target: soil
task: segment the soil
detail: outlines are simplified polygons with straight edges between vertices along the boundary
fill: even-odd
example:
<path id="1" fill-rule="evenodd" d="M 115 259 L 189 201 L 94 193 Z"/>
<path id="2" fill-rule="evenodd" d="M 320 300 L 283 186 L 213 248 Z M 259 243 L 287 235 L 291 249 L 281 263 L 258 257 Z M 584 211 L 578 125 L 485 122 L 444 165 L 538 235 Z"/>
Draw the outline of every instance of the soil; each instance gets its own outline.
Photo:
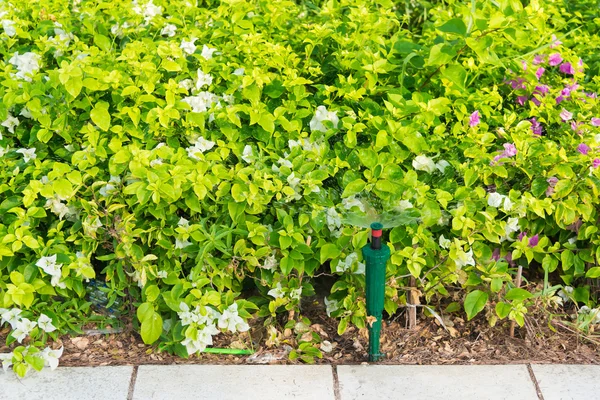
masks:
<path id="1" fill-rule="evenodd" d="M 517 327 L 515 337 L 509 336 L 509 322 L 490 327 L 483 314 L 471 321 L 465 321 L 459 313 L 443 317 L 445 328 L 437 319 L 419 314 L 417 327 L 412 330 L 406 329 L 404 313 L 400 313 L 384 323 L 381 338 L 381 349 L 386 355 L 380 364 L 491 364 L 552 363 L 600 364 L 600 339 L 592 333 L 584 335 L 573 330 L 568 324 L 568 316 L 564 314 L 562 319 L 543 311 L 529 312 L 524 328 Z M 91 366 L 159 364 L 208 364 L 297 363 L 288 360 L 287 353 L 299 337 L 281 327 L 275 340 L 269 340 L 262 321 L 254 320 L 250 332 L 234 335 L 221 334 L 215 337 L 214 347 L 255 348 L 257 352 L 251 356 L 208 354 L 194 355 L 187 359 L 161 352 L 154 346 L 145 345 L 137 333 L 130 328 L 119 333 L 105 334 L 90 334 L 78 336 L 62 336 L 52 347 L 64 346 L 64 352 L 60 362 L 62 366 Z M 317 359 L 316 363 L 353 364 L 367 362 L 368 330 L 351 327 L 340 337 L 337 333 L 337 320 L 327 317 L 322 304 L 313 300 L 303 307 L 303 315 L 311 320 L 310 330 L 331 343 L 332 350 L 323 345 L 323 359 Z M 0 343 L 4 343 L 9 329 L 0 330 Z M 9 349 L 0 345 L 0 354 Z"/>

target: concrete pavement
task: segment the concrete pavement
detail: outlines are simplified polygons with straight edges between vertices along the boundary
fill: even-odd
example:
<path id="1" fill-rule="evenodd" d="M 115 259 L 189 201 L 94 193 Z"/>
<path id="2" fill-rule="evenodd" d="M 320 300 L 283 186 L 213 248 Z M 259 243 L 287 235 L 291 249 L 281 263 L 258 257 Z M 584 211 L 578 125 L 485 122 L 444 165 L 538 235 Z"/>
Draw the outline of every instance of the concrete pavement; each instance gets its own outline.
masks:
<path id="1" fill-rule="evenodd" d="M 20 380 L 12 372 L 0 373 L 0 400 L 82 400 L 86 399 L 111 400 L 182 400 L 191 399 L 224 400 L 234 399 L 255 400 L 305 399 L 328 400 L 385 399 L 479 400 L 484 399 L 539 400 L 600 399 L 600 366 L 588 365 L 453 365 L 446 366 L 376 365 L 315 365 L 144 365 L 137 367 L 129 366 L 107 367 L 60 367 L 56 370 L 33 373 Z"/>

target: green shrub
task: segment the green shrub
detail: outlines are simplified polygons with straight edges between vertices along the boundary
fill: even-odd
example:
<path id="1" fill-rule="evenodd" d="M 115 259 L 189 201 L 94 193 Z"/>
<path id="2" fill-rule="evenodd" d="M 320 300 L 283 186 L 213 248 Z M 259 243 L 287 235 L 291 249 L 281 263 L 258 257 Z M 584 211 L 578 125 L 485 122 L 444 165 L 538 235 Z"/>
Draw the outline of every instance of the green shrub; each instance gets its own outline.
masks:
<path id="1" fill-rule="evenodd" d="M 136 305 L 140 334 L 146 343 L 159 342 L 159 348 L 187 356 L 211 345 L 214 334 L 247 330 L 250 317 L 265 317 L 268 324 L 279 311 L 299 309 L 301 299 L 312 295 L 315 275 L 334 274 L 337 278 L 326 301 L 328 315 L 338 318 L 340 334 L 350 324 L 365 327 L 364 268 L 358 249 L 367 243 L 368 231 L 351 223 L 376 210 L 405 223 L 388 232 L 392 255 L 388 271 L 385 308 L 390 315 L 407 302 L 404 291 L 410 276 L 416 278 L 423 301 L 433 308 L 451 295 L 447 286 L 462 286 L 468 319 L 485 309 L 490 322 L 507 317 L 522 325 L 530 293 L 512 284 L 516 264 L 545 273 L 543 295 L 557 303 L 555 283 L 571 286 L 560 294 L 591 310 L 596 301 L 585 278 L 600 277 L 597 221 L 600 131 L 598 34 L 599 21 L 592 2 L 529 1 L 409 3 L 396 7 L 392 1 L 208 1 L 198 4 L 185 0 L 146 2 L 37 0 L 4 9 L 0 49 L 3 55 L 0 152 L 0 322 L 13 326 L 7 344 L 26 342 L 1 358 L 22 376 L 31 368 L 56 367 L 60 351 L 39 350 L 49 338 L 75 330 L 92 311 L 85 292 L 91 278 L 106 283 L 109 306 L 117 300 Z M 303 343 L 298 350 L 309 360 L 320 352 Z"/>

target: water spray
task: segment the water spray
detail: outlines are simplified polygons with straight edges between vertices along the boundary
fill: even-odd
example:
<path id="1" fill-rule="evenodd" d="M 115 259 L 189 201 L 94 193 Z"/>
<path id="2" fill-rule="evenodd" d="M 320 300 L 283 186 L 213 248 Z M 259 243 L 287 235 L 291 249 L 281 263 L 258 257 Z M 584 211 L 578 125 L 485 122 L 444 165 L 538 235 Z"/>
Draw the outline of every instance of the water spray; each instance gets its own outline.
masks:
<path id="1" fill-rule="evenodd" d="M 382 245 L 382 237 L 383 225 L 378 222 L 370 224 L 371 232 L 371 242 L 362 248 L 362 252 L 366 265 L 366 307 L 369 320 L 369 361 L 374 362 L 378 361 L 385 355 L 380 352 L 380 337 L 385 296 L 386 264 L 390 256 L 390 248 L 386 245 Z"/>

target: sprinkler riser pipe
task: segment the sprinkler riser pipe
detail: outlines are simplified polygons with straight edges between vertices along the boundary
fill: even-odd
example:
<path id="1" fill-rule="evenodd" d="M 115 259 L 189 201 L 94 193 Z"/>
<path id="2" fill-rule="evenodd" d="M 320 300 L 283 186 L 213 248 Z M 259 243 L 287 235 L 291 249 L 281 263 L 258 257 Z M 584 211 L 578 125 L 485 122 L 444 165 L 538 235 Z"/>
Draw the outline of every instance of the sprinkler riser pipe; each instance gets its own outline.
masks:
<path id="1" fill-rule="evenodd" d="M 373 248 L 372 244 L 368 244 L 362 248 L 362 252 L 366 265 L 366 303 L 367 315 L 376 319 L 369 327 L 369 361 L 379 361 L 383 355 L 380 351 L 380 337 L 385 297 L 385 286 L 386 266 L 387 262 L 390 257 L 390 250 L 388 246 L 384 246 L 379 248 Z M 379 235 L 379 242 L 382 237 Z"/>

